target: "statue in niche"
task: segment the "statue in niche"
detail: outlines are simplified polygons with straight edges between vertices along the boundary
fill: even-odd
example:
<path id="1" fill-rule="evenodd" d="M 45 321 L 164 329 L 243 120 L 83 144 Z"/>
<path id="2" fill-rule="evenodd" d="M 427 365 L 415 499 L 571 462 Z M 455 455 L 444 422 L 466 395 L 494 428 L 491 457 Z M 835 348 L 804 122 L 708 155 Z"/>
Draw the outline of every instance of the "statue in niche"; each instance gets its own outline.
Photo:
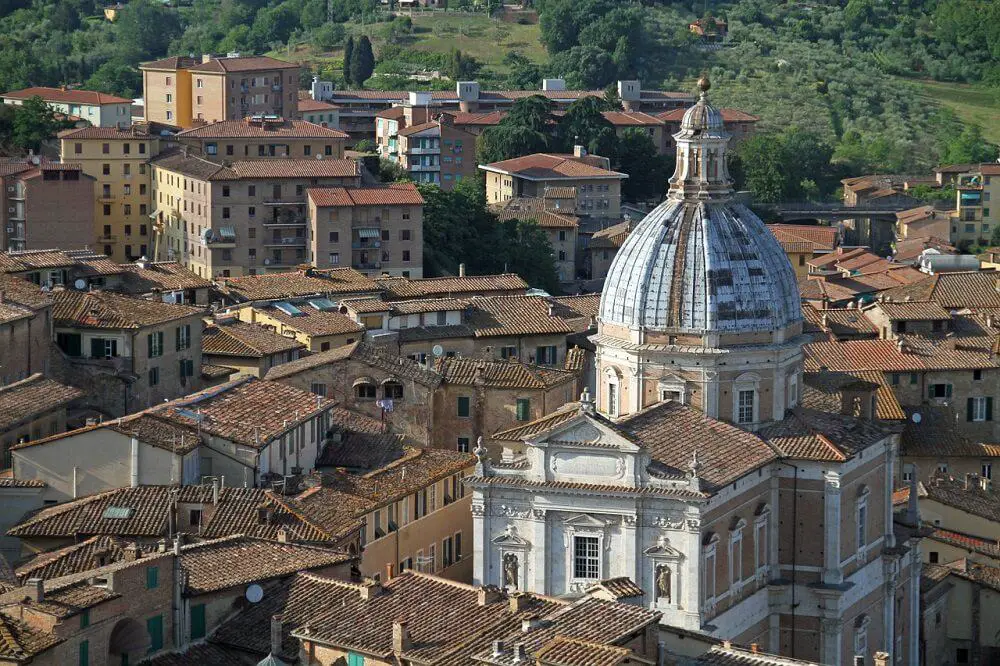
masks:
<path id="1" fill-rule="evenodd" d="M 518 574 L 519 564 L 517 555 L 513 553 L 506 553 L 503 557 L 503 578 L 505 587 L 518 588 Z"/>
<path id="2" fill-rule="evenodd" d="M 658 599 L 662 599 L 669 603 L 671 602 L 671 571 L 668 565 L 663 564 L 657 566 L 655 570 L 655 582 Z"/>

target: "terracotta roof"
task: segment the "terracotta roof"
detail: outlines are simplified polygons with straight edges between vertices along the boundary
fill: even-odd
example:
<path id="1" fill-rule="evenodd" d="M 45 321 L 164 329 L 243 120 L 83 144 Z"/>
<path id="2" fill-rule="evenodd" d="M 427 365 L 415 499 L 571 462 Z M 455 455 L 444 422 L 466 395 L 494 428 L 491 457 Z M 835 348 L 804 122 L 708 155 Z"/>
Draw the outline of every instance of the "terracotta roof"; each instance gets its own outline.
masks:
<path id="1" fill-rule="evenodd" d="M 822 461 L 841 462 L 848 460 L 860 451 L 889 437 L 890 433 L 873 422 L 862 419 L 807 407 L 798 407 L 787 413 L 783 419 L 765 427 L 758 434 L 784 455 L 793 458 Z"/>
<path id="2" fill-rule="evenodd" d="M 42 488 L 46 487 L 46 483 L 44 481 L 37 479 L 18 479 L 7 476 L 0 476 L 0 489 L 5 488 Z"/>
<path id="3" fill-rule="evenodd" d="M 38 554 L 16 568 L 15 574 L 20 585 L 24 585 L 29 578 L 38 578 L 48 580 L 71 575 L 123 560 L 125 556 L 125 548 L 135 543 L 117 537 L 97 535 L 71 545 Z"/>
<path id="4" fill-rule="evenodd" d="M 183 652 L 175 652 L 161 653 L 151 658 L 146 659 L 141 662 L 142 666 L 202 666 L 210 664 L 214 666 L 246 666 L 245 653 L 239 650 L 230 650 L 211 642 L 189 644 Z"/>
<path id="5" fill-rule="evenodd" d="M 174 56 L 139 64 L 139 69 L 164 69 L 175 70 L 188 68 L 200 63 L 201 61 L 192 57 L 178 56 Z"/>
<path id="6" fill-rule="evenodd" d="M 936 527 L 924 538 L 944 543 L 967 550 L 971 553 L 978 553 L 994 559 L 1000 560 L 1000 546 L 996 539 L 989 539 Z"/>
<path id="7" fill-rule="evenodd" d="M 415 206 L 423 205 L 424 200 L 413 183 L 394 183 L 386 185 L 351 188 L 336 187 L 326 188 L 310 188 L 307 193 L 310 200 L 318 207 L 388 206 L 397 205 Z"/>
<path id="8" fill-rule="evenodd" d="M 489 361 L 461 358 L 440 358 L 435 365 L 435 370 L 440 373 L 446 383 L 461 385 L 482 385 L 489 388 L 512 389 L 526 389 L 547 390 L 555 386 L 575 381 L 577 374 L 568 371 L 523 363 L 515 359 L 507 361 Z"/>
<path id="9" fill-rule="evenodd" d="M 209 280 L 200 277 L 177 262 L 149 262 L 143 267 L 138 264 L 127 264 L 121 265 L 122 273 L 122 288 L 125 293 L 134 294 L 149 294 L 155 290 L 170 291 L 193 289 L 210 288 L 213 283 Z"/>
<path id="10" fill-rule="evenodd" d="M 203 379 L 211 380 L 223 378 L 227 379 L 238 371 L 234 368 L 229 367 L 203 363 L 201 367 L 201 375 Z"/>
<path id="11" fill-rule="evenodd" d="M 62 327 L 108 329 L 137 329 L 204 314 L 204 308 L 165 303 L 160 301 L 148 300 L 105 291 L 80 292 L 69 290 L 53 291 L 53 321 L 55 326 Z"/>
<path id="12" fill-rule="evenodd" d="M 948 457 L 983 458 L 1000 457 L 1000 444 L 977 442 L 971 440 L 954 427 L 957 415 L 951 406 L 925 404 L 918 407 L 904 407 L 906 417 L 900 447 L 901 453 L 909 457 L 929 457 L 933 458 Z M 915 413 L 920 413 L 920 423 L 915 423 L 912 418 Z"/>
<path id="13" fill-rule="evenodd" d="M 529 286 L 519 275 L 512 273 L 492 275 L 473 275 L 414 279 L 402 277 L 385 277 L 375 278 L 375 282 L 384 292 L 384 297 L 388 300 L 399 300 L 411 298 L 434 297 L 452 297 L 478 295 L 488 295 L 492 292 L 517 292 L 524 293 Z"/>
<path id="14" fill-rule="evenodd" d="M 0 97 L 6 99 L 25 100 L 38 96 L 47 102 L 89 105 L 124 104 L 131 104 L 132 100 L 100 92 L 78 89 L 70 89 L 47 87 L 32 87 L 25 89 L 3 93 Z"/>
<path id="15" fill-rule="evenodd" d="M 224 279 L 220 288 L 222 292 L 238 301 L 278 300 L 318 295 L 376 293 L 379 288 L 374 281 L 361 273 L 349 268 L 319 271 L 315 270 L 265 274 Z"/>
<path id="16" fill-rule="evenodd" d="M 213 73 L 265 71 L 269 70 L 299 68 L 298 64 L 279 60 L 264 56 L 248 56 L 242 57 L 212 58 L 209 62 L 196 64 L 187 68 L 192 72 L 209 72 Z"/>
<path id="17" fill-rule="evenodd" d="M 625 174 L 603 168 L 589 156 L 579 158 L 566 154 L 555 154 L 538 153 L 479 166 L 483 170 L 516 175 L 521 178 L 536 180 L 597 178 L 614 178 L 623 179 L 629 177 Z"/>
<path id="18" fill-rule="evenodd" d="M 531 439 L 541 433 L 552 429 L 570 421 L 579 415 L 579 407 L 577 403 L 569 403 L 551 413 L 528 423 L 496 432 L 492 435 L 493 440 L 517 442 Z"/>
<path id="19" fill-rule="evenodd" d="M 355 557 L 342 551 L 295 543 L 286 543 L 239 535 L 237 536 L 183 546 L 179 560 L 180 566 L 187 575 L 186 595 L 198 595 L 270 579 L 288 576 L 300 571 L 307 571 L 349 562 Z"/>
<path id="20" fill-rule="evenodd" d="M 382 422 L 362 414 L 338 407 L 331 410 L 331 428 L 334 432 L 334 438 L 325 444 L 316 462 L 317 467 L 333 467 L 357 470 L 373 470 L 403 456 L 403 440 L 401 436 L 387 431 Z"/>
<path id="21" fill-rule="evenodd" d="M 985 491 L 977 483 L 973 483 L 966 489 L 963 480 L 947 477 L 937 476 L 927 483 L 920 483 L 918 488 L 919 498 L 924 498 L 941 503 L 990 522 L 996 522 L 1000 516 L 1000 496 L 990 491 Z"/>
<path id="22" fill-rule="evenodd" d="M 589 247 L 592 249 L 605 248 L 620 248 L 634 227 L 634 223 L 630 221 L 625 221 L 594 232 L 591 237 L 591 242 Z"/>
<path id="23" fill-rule="evenodd" d="M 74 387 L 64 385 L 36 373 L 25 379 L 0 387 L 0 432 L 6 431 L 18 424 L 44 415 L 57 409 L 65 407 L 74 400 L 82 396 L 84 392 Z"/>
<path id="24" fill-rule="evenodd" d="M 882 310 L 890 320 L 907 321 L 951 320 L 952 315 L 935 301 L 915 301 L 901 302 L 879 301 L 871 307 Z"/>
<path id="25" fill-rule="evenodd" d="M 724 646 L 714 645 L 707 652 L 701 655 L 692 663 L 696 666 L 821 666 L 816 662 L 807 661 L 759 652 L 733 646 Z"/>
<path id="26" fill-rule="evenodd" d="M 410 359 L 397 356 L 369 343 L 356 342 L 326 351 L 312 354 L 300 359 L 274 367 L 267 373 L 267 380 L 277 380 L 294 375 L 300 372 L 349 359 L 357 361 L 378 369 L 390 376 L 414 381 L 424 386 L 435 388 L 441 381 L 441 376 Z"/>
<path id="27" fill-rule="evenodd" d="M 363 326 L 338 311 L 330 310 L 319 310 L 309 307 L 298 308 L 300 313 L 293 316 L 273 305 L 255 308 L 261 313 L 280 322 L 287 328 L 312 336 L 322 336 L 361 333 L 365 330 Z"/>
<path id="28" fill-rule="evenodd" d="M 322 101 L 310 99 L 300 99 L 298 102 L 298 109 L 299 113 L 307 112 L 324 111 L 336 110 L 341 107 Z"/>
<path id="29" fill-rule="evenodd" d="M 609 594 L 616 599 L 625 599 L 640 598 L 644 596 L 644 591 L 630 577 L 624 576 L 622 577 L 612 578 L 599 581 L 586 591 L 590 594 L 594 589 L 599 589 Z"/>
<path id="30" fill-rule="evenodd" d="M 802 308 L 803 317 L 815 330 L 831 334 L 835 340 L 860 339 L 874 339 L 878 337 L 878 329 L 863 313 L 860 309 L 848 308 L 826 309 L 818 309 L 804 302 Z"/>
<path id="31" fill-rule="evenodd" d="M 544 297 L 538 296 L 497 296 L 473 299 L 470 303 L 470 311 L 465 321 L 474 331 L 475 337 L 491 337 L 521 335 L 559 334 L 575 332 L 560 315 L 554 304 Z"/>
<path id="32" fill-rule="evenodd" d="M 464 125 L 487 126 L 497 125 L 508 114 L 503 111 L 492 111 L 488 112 L 475 112 L 471 113 L 463 112 L 456 112 L 452 114 L 454 118 L 453 124 L 457 126 Z"/>
<path id="33" fill-rule="evenodd" d="M 915 260 L 926 250 L 931 249 L 935 250 L 942 254 L 951 255 L 959 254 L 958 249 L 948 241 L 931 236 L 922 236 L 898 240 L 893 244 L 893 260 L 897 262 L 907 262 Z"/>
<path id="34" fill-rule="evenodd" d="M 524 220 L 533 220 L 540 228 L 563 229 L 576 229 L 579 225 L 579 218 L 573 215 L 546 208 L 545 200 L 531 197 L 519 197 L 507 201 L 497 212 L 498 219 L 502 221 L 511 219 Z"/>
<path id="35" fill-rule="evenodd" d="M 360 168 L 358 162 L 352 159 L 305 159 L 288 158 L 277 160 L 247 160 L 233 162 L 230 168 L 240 178 L 248 179 L 275 178 L 335 178 L 356 177 L 360 176 Z"/>
<path id="36" fill-rule="evenodd" d="M 876 392 L 876 417 L 881 420 L 896 421 L 907 420 L 907 416 L 894 392 L 881 371 L 856 370 L 848 373 L 858 378 L 878 385 Z"/>
<path id="37" fill-rule="evenodd" d="M 428 130 L 440 128 L 441 123 L 437 120 L 432 120 L 430 121 L 416 124 L 408 126 L 399 130 L 398 133 L 399 136 L 407 136 Z"/>
<path id="38" fill-rule="evenodd" d="M 258 324 L 253 324 L 240 321 L 232 321 L 206 327 L 202 335 L 202 352 L 206 355 L 220 355 L 227 356 L 260 358 L 305 347 L 295 339 L 280 335 L 270 329 Z"/>
<path id="39" fill-rule="evenodd" d="M 786 243 L 794 243 L 805 242 L 811 244 L 813 252 L 832 252 L 835 248 L 837 243 L 838 231 L 836 227 L 816 225 L 768 224 L 767 227 L 779 242 Z"/>
<path id="40" fill-rule="evenodd" d="M 343 131 L 300 120 L 282 118 L 277 120 L 253 121 L 249 118 L 244 119 L 224 120 L 189 129 L 178 133 L 175 138 L 221 139 L 226 138 L 267 138 L 271 139 L 302 138 L 333 139 L 344 139 L 349 136 Z"/>
<path id="41" fill-rule="evenodd" d="M 4 302 L 0 302 L 0 324 L 5 324 L 23 319 L 33 318 L 34 314 L 31 309 L 23 307 L 15 303 Z"/>
<path id="42" fill-rule="evenodd" d="M 0 253 L 0 272 L 7 273 L 14 273 L 34 271 L 51 268 L 67 268 L 75 265 L 77 260 L 67 252 L 56 249 L 46 249 L 44 250 L 31 250 Z"/>
<path id="43" fill-rule="evenodd" d="M 661 126 L 665 125 L 665 120 L 660 117 L 637 111 L 627 111 L 623 112 L 615 111 L 604 111 L 601 115 L 614 126 L 634 127 L 643 126 Z"/>
<path id="44" fill-rule="evenodd" d="M 276 382 L 248 377 L 230 382 L 154 407 L 157 416 L 181 425 L 200 427 L 201 431 L 256 449 L 333 406 L 333 402 L 303 390 Z"/>
<path id="45" fill-rule="evenodd" d="M 414 314 L 447 311 L 462 311 L 467 307 L 468 301 L 464 299 L 448 298 L 434 298 L 396 301 L 385 301 L 378 298 L 365 298 L 361 299 L 351 299 L 341 301 L 341 307 L 356 314 L 387 313 L 393 315 Z"/>
<path id="46" fill-rule="evenodd" d="M 382 110 L 376 113 L 374 117 L 392 120 L 399 120 L 405 117 L 405 109 L 401 106 L 396 106 L 388 109 Z"/>
<path id="47" fill-rule="evenodd" d="M 33 657 L 42 653 L 63 642 L 65 639 L 52 632 L 46 632 L 31 626 L 26 622 L 0 614 L 0 659 L 11 660 L 7 663 L 28 663 Z"/>
<path id="48" fill-rule="evenodd" d="M 901 336 L 900 340 L 849 340 L 842 342 L 814 342 L 805 346 L 806 368 L 817 369 L 825 366 L 832 370 L 848 371 L 861 370 L 877 370 L 885 372 L 903 372 L 927 370 L 968 369 L 1000 367 L 1000 361 L 991 350 L 996 336 L 982 335 L 965 337 L 951 336 L 935 339 L 912 336 Z"/>
<path id="49" fill-rule="evenodd" d="M 755 122 L 760 121 L 758 117 L 737 109 L 723 107 L 719 109 L 722 116 L 723 122 Z M 686 108 L 677 108 L 657 114 L 657 117 L 666 122 L 680 122 L 683 118 Z"/>
<path id="50" fill-rule="evenodd" d="M 628 661 L 629 656 L 634 655 L 633 650 L 621 647 L 599 644 L 557 636 L 536 651 L 535 656 L 537 663 L 543 666 L 617 666 Z"/>
<path id="51" fill-rule="evenodd" d="M 108 127 L 92 126 L 64 130 L 58 133 L 59 139 L 106 139 L 129 140 L 147 140 L 161 138 L 149 131 L 149 125 L 143 124 L 133 124 L 127 127 L 112 126 Z"/>
<path id="52" fill-rule="evenodd" d="M 1000 308 L 1000 292 L 998 288 L 999 272 L 991 271 L 940 273 L 928 277 L 917 283 L 888 290 L 884 294 L 885 298 L 897 302 L 903 301 L 908 297 L 914 301 L 935 301 L 946 309 L 973 308 Z"/>

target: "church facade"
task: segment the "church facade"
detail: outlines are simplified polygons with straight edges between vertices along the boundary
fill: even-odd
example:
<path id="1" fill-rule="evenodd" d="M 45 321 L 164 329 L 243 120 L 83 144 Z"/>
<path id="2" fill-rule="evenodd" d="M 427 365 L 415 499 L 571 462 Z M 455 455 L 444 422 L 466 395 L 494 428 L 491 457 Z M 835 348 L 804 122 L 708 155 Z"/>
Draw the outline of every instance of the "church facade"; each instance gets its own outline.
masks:
<path id="1" fill-rule="evenodd" d="M 633 589 L 631 601 L 663 612 L 662 622 L 790 656 L 839 666 L 881 650 L 892 654 L 892 663 L 916 664 L 918 657 L 919 540 L 893 520 L 891 494 L 899 436 L 875 420 L 875 385 L 834 372 L 802 373 L 802 319 L 795 277 L 780 247 L 756 216 L 735 199 L 725 167 L 726 137 L 719 113 L 708 102 L 706 80 L 700 101 L 688 111 L 677 135 L 677 166 L 666 201 L 638 225 L 614 260 L 602 297 L 597 337 L 598 391 L 545 417 L 493 436 L 491 449 L 503 451 L 491 461 L 480 444 L 480 460 L 472 479 L 476 582 L 555 596 L 577 597 L 595 586 Z"/>

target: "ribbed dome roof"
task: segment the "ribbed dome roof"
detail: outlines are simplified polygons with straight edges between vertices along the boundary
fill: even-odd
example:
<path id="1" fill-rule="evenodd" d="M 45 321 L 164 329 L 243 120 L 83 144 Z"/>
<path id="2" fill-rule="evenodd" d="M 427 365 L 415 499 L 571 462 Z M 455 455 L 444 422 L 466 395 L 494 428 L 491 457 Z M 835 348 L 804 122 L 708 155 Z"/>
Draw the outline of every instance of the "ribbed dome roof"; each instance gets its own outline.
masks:
<path id="1" fill-rule="evenodd" d="M 681 130 L 708 131 L 722 131 L 724 128 L 723 118 L 721 112 L 707 102 L 703 95 L 700 100 L 686 111 L 682 119 L 681 126 Z"/>
<path id="2" fill-rule="evenodd" d="M 599 310 L 601 322 L 636 329 L 701 334 L 707 332 L 760 332 L 780 329 L 801 319 L 801 309 L 795 274 L 780 245 L 758 217 L 743 204 L 723 202 L 702 202 L 668 199 L 643 219 L 630 235 L 614 258 L 605 283 Z"/>

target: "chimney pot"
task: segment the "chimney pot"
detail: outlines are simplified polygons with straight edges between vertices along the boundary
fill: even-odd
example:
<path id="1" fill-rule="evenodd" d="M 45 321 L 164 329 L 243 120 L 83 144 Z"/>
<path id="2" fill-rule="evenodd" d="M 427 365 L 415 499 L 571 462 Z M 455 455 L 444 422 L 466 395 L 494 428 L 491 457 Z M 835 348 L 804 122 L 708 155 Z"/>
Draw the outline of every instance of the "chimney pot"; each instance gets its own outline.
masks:
<path id="1" fill-rule="evenodd" d="M 392 563 L 386 563 L 385 567 L 386 575 L 386 581 L 392 580 L 393 576 L 394 567 Z"/>
<path id="2" fill-rule="evenodd" d="M 459 277 L 465 277 L 466 275 L 466 264 L 464 263 L 460 263 L 459 266 Z"/>
<path id="3" fill-rule="evenodd" d="M 44 580 L 41 578 L 31 578 L 26 581 L 27 595 L 30 600 L 34 602 L 40 602 L 44 601 Z"/>
<path id="4" fill-rule="evenodd" d="M 752 643 L 751 642 L 750 649 L 752 653 L 757 654 L 759 650 L 759 647 L 757 643 Z"/>
<path id="5" fill-rule="evenodd" d="M 525 646 L 523 643 L 515 643 L 513 647 L 513 663 L 520 663 L 525 662 L 527 658 Z"/>
<path id="6" fill-rule="evenodd" d="M 288 535 L 288 531 L 284 528 L 280 528 L 277 532 L 277 541 L 280 543 L 289 543 Z"/>
<path id="7" fill-rule="evenodd" d="M 363 584 L 360 593 L 361 599 L 367 601 L 373 599 L 381 593 L 382 589 L 381 585 L 377 582 L 371 579 L 367 579 Z"/>
<path id="8" fill-rule="evenodd" d="M 124 560 L 127 562 L 133 562 L 141 558 L 141 550 L 136 542 L 124 547 Z"/>
<path id="9" fill-rule="evenodd" d="M 495 657 L 499 657 L 503 655 L 505 649 L 505 645 L 503 640 L 494 640 L 492 644 L 492 655 Z"/>
<path id="10" fill-rule="evenodd" d="M 479 588 L 477 591 L 477 604 L 480 606 L 485 606 L 494 603 L 500 599 L 500 591 L 496 586 L 488 585 Z"/>
<path id="11" fill-rule="evenodd" d="M 411 649 L 412 645 L 412 640 L 406 620 L 398 620 L 393 622 L 392 629 L 392 648 L 394 653 L 399 654 Z"/>
<path id="12" fill-rule="evenodd" d="M 888 666 L 889 658 L 889 654 L 881 651 L 874 654 L 874 662 L 875 666 Z"/>
<path id="13" fill-rule="evenodd" d="M 282 643 L 282 617 L 280 614 L 276 614 L 271 617 L 270 632 L 270 654 L 276 657 L 281 653 Z"/>

